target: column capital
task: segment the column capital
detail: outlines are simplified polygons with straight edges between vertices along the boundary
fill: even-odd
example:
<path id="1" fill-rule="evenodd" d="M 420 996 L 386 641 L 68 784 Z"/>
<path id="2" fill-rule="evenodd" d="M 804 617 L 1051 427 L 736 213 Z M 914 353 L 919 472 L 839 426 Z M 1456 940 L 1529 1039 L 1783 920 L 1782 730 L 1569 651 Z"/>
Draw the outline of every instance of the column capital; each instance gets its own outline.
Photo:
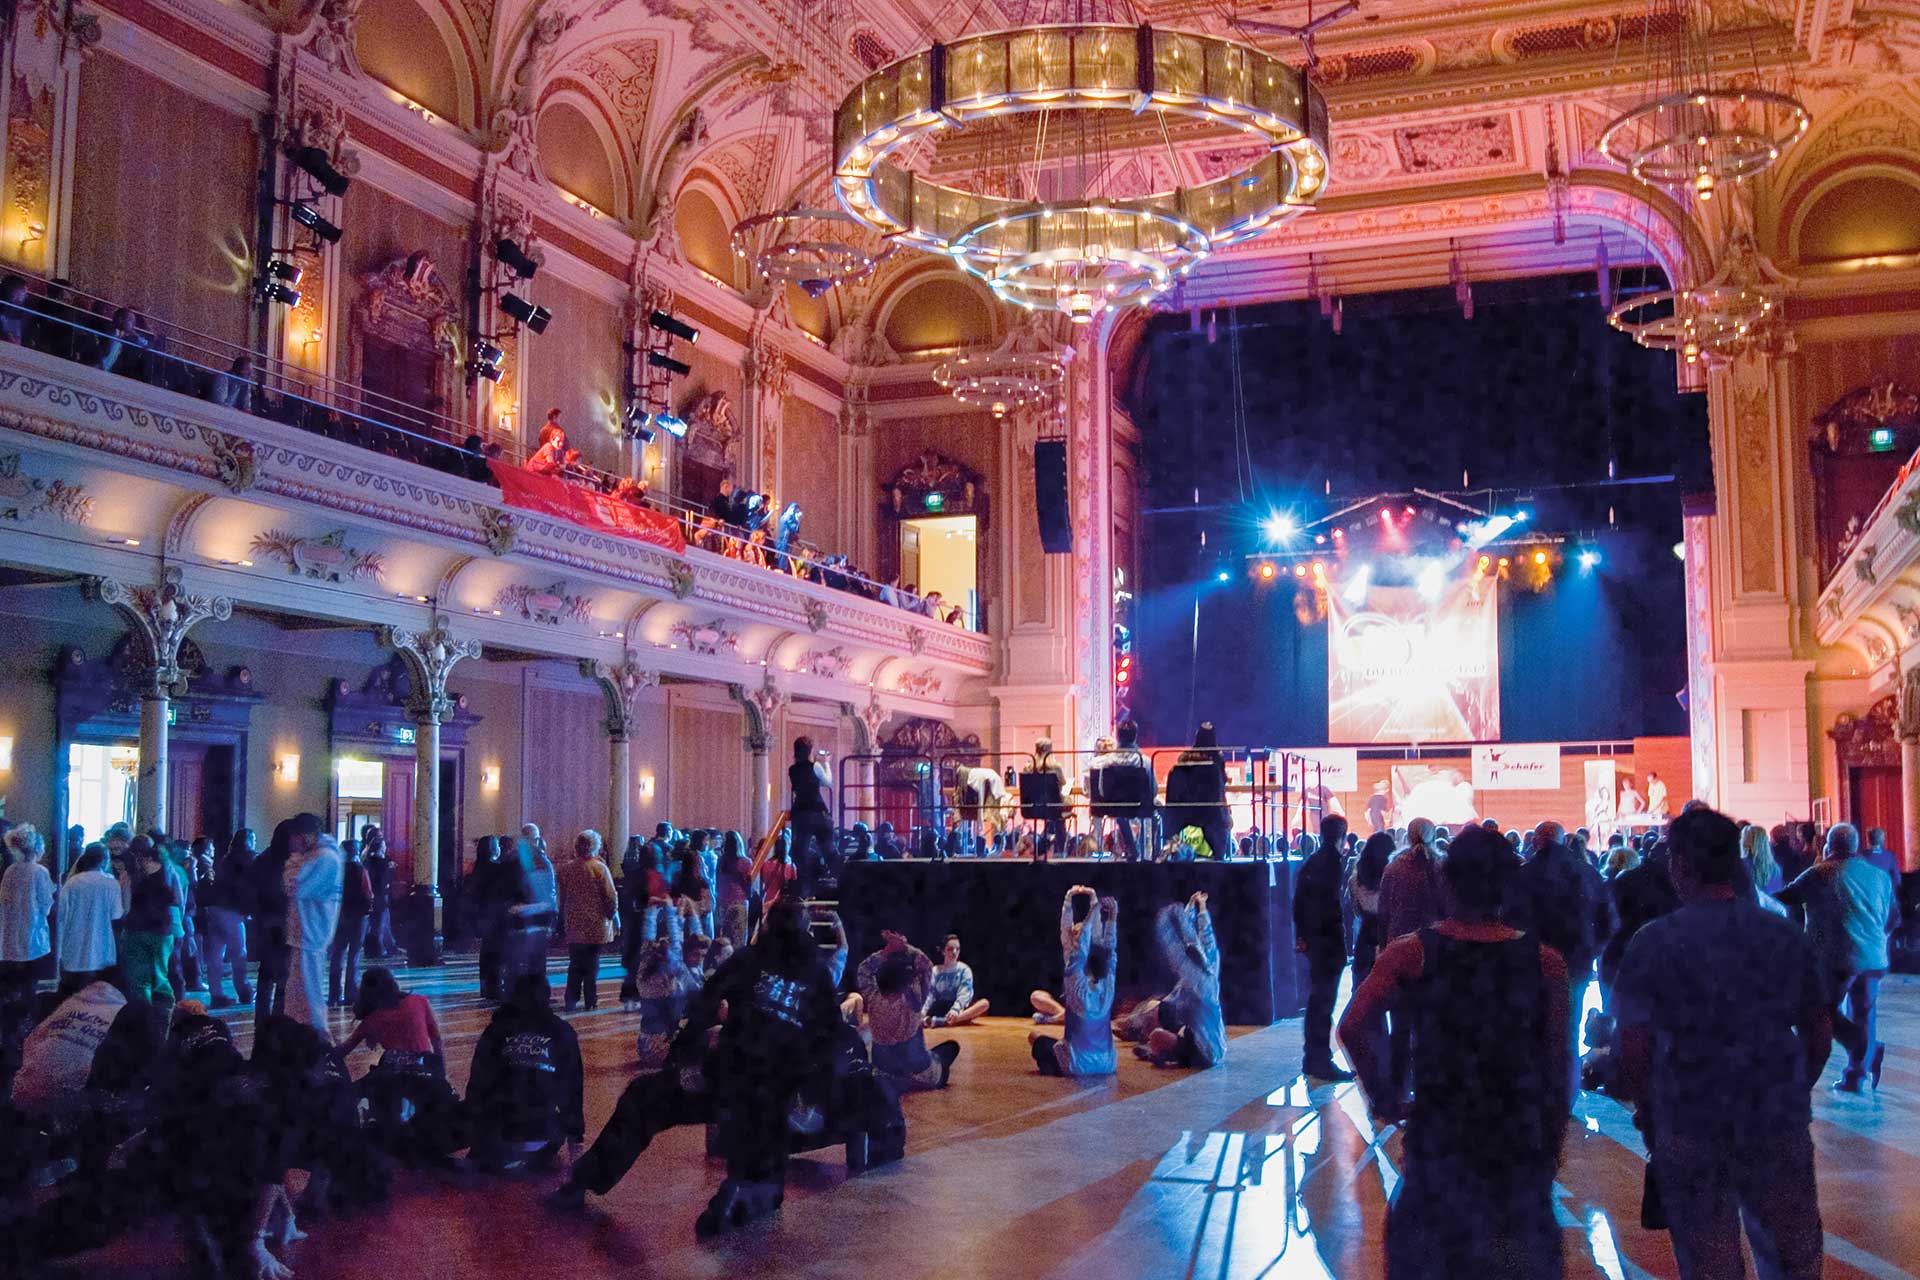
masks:
<path id="1" fill-rule="evenodd" d="M 881 729 L 892 715 L 892 711 L 881 705 L 876 696 L 870 695 L 869 700 L 864 707 L 851 703 L 840 703 L 840 711 L 842 716 L 853 721 L 856 728 L 855 741 L 857 754 L 876 754 L 879 750 Z"/>
<path id="2" fill-rule="evenodd" d="M 164 569 L 156 586 L 134 585 L 103 577 L 89 578 L 85 584 L 87 595 L 114 607 L 128 622 L 138 646 L 146 697 L 160 697 L 182 689 L 186 677 L 179 665 L 180 649 L 190 628 L 208 618 L 224 621 L 232 616 L 232 601 L 227 597 L 188 592 L 184 587 L 182 570 L 171 565 Z"/>
<path id="3" fill-rule="evenodd" d="M 1906 671 L 1902 676 L 1897 695 L 1896 719 L 1895 728 L 1898 738 L 1904 742 L 1920 741 L 1920 665 Z"/>
<path id="4" fill-rule="evenodd" d="M 476 639 L 455 639 L 444 620 L 436 618 L 428 630 L 416 631 L 387 626 L 378 629 L 381 643 L 398 651 L 406 662 L 413 686 L 406 704 L 407 711 L 419 722 L 443 723 L 451 718 L 456 704 L 447 692 L 447 680 L 458 661 L 479 656 L 482 647 Z"/>
<path id="5" fill-rule="evenodd" d="M 789 695 L 775 684 L 769 671 L 760 686 L 750 689 L 740 684 L 728 685 L 729 694 L 742 708 L 746 718 L 746 744 L 750 752 L 757 755 L 766 755 L 771 749 L 774 717 L 791 702 Z"/>
<path id="6" fill-rule="evenodd" d="M 581 674 L 596 681 L 603 694 L 607 711 L 606 728 L 610 737 L 618 741 L 629 739 L 641 691 L 660 685 L 659 672 L 642 666 L 633 650 L 627 650 L 618 664 L 594 659 L 582 659 L 580 663 Z"/>

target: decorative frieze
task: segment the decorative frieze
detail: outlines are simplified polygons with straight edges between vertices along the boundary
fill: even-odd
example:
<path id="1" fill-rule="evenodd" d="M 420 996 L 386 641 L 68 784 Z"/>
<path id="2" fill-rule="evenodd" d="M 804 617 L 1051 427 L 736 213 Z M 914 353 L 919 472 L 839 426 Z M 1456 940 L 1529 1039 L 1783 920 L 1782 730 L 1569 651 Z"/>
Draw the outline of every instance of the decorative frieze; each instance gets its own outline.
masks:
<path id="1" fill-rule="evenodd" d="M 250 545 L 253 555 L 276 558 L 293 575 L 334 584 L 355 581 L 385 582 L 386 562 L 382 553 L 362 550 L 348 545 L 346 530 L 336 530 L 317 538 L 306 538 L 277 528 L 255 535 Z"/>
<path id="2" fill-rule="evenodd" d="M 501 589 L 495 599 L 495 610 L 509 610 L 522 620 L 557 627 L 565 623 L 585 624 L 592 618 L 593 602 L 591 598 L 570 593 L 563 582 L 557 581 L 544 587 L 538 587 L 516 584 Z"/>

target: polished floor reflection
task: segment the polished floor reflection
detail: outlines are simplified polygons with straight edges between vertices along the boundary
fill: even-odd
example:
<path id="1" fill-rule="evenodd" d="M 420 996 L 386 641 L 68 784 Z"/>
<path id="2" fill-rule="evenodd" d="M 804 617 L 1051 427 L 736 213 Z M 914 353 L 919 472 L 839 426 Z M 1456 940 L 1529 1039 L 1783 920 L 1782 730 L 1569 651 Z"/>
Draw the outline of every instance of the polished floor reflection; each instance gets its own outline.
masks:
<path id="1" fill-rule="evenodd" d="M 300 1280 L 374 1276 L 519 1277 L 872 1277 L 876 1280 L 1034 1280 L 1039 1277 L 1229 1280 L 1379 1276 L 1383 1211 L 1397 1179 L 1398 1133 L 1376 1134 L 1354 1086 L 1311 1086 L 1299 1077 L 1299 1022 L 1236 1034 L 1226 1066 L 1200 1074 L 1158 1071 L 1128 1059 L 1113 1079 L 1085 1083 L 1037 1077 L 1025 1048 L 1026 1020 L 993 1018 L 951 1034 L 965 1045 L 948 1092 L 909 1097 L 910 1159 L 896 1167 L 848 1181 L 834 1151 L 796 1161 L 787 1204 L 775 1220 L 709 1247 L 694 1243 L 691 1221 L 722 1176 L 693 1129 L 669 1133 L 641 1158 L 631 1177 L 584 1219 L 553 1217 L 539 1202 L 547 1183 L 408 1176 L 383 1211 L 316 1226 L 292 1254 Z M 1909 1190 L 1920 1183 L 1920 978 L 1895 977 L 1885 985 L 1880 1030 L 1891 1046 L 1881 1092 L 1854 1098 L 1817 1091 L 1815 1131 L 1830 1277 L 1893 1277 L 1920 1274 L 1920 1210 Z M 1588 1094 L 1556 1188 L 1570 1276 L 1622 1279 L 1676 1275 L 1665 1236 L 1639 1228 L 1642 1148 L 1623 1108 Z M 587 1064 L 589 1132 L 603 1122 L 629 1075 L 635 1018 L 606 1007 L 576 1020 Z M 402 980 L 435 998 L 458 1086 L 486 1016 L 467 965 Z M 177 1252 L 163 1231 L 148 1233 L 72 1263 L 60 1275 L 127 1277 L 175 1273 Z"/>

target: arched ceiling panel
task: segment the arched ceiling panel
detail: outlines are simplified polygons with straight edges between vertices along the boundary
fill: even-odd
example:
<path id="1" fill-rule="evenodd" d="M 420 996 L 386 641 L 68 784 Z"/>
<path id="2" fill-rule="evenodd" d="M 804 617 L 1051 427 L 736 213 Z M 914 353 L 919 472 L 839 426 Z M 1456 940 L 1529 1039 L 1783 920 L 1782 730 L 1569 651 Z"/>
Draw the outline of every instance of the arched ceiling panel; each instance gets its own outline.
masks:
<path id="1" fill-rule="evenodd" d="M 1810 204 L 1794 235 L 1795 259 L 1807 263 L 1827 263 L 1863 258 L 1920 253 L 1920 175 L 1901 177 L 1885 173 L 1855 178 L 1827 189 Z"/>
<path id="2" fill-rule="evenodd" d="M 619 217 L 625 209 L 616 157 L 609 153 L 607 141 L 581 107 L 565 98 L 550 100 L 540 113 L 537 132 L 540 168 L 547 178 L 600 210 Z"/>
<path id="3" fill-rule="evenodd" d="M 432 112 L 465 128 L 474 124 L 472 79 L 463 54 L 456 54 L 457 36 L 442 27 L 433 14 L 414 0 L 372 0 L 361 13 L 356 28 L 356 54 L 364 72 Z M 452 23 L 443 13 L 442 22 Z"/>

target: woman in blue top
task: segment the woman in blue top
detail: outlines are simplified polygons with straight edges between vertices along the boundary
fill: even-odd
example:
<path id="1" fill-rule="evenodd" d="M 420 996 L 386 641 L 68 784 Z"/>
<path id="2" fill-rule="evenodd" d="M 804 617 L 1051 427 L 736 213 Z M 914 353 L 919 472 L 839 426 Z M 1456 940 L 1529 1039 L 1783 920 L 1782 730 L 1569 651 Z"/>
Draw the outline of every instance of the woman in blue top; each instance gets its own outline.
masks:
<path id="1" fill-rule="evenodd" d="M 1195 893 L 1186 904 L 1168 904 L 1157 920 L 1157 935 L 1165 960 L 1177 976 L 1175 987 L 1159 1003 L 1158 1024 L 1147 1036 L 1146 1045 L 1136 1047 L 1135 1054 L 1160 1066 L 1209 1067 L 1223 1060 L 1226 1049 L 1225 1027 L 1220 1002 L 1220 960 L 1205 893 Z"/>
<path id="2" fill-rule="evenodd" d="M 1037 1031 L 1030 1033 L 1030 1047 L 1037 1067 L 1042 1075 L 1097 1075 L 1113 1073 L 1117 1062 L 1110 1023 L 1115 987 L 1117 901 L 1111 897 L 1099 898 L 1096 911 L 1094 890 L 1083 885 L 1070 888 L 1063 902 L 1061 933 L 1065 974 L 1062 995 L 1057 1001 L 1042 991 L 1033 993 L 1035 1006 L 1045 1012 L 1059 1008 L 1065 1027 L 1063 1039 L 1056 1040 Z"/>
<path id="3" fill-rule="evenodd" d="M 946 1027 L 966 1025 L 988 1012 L 989 1002 L 983 998 L 975 999 L 974 978 L 970 967 L 961 961 L 961 944 L 957 935 L 948 935 L 944 942 L 942 963 L 934 968 L 923 1011 L 925 1025 L 929 1027 Z"/>

